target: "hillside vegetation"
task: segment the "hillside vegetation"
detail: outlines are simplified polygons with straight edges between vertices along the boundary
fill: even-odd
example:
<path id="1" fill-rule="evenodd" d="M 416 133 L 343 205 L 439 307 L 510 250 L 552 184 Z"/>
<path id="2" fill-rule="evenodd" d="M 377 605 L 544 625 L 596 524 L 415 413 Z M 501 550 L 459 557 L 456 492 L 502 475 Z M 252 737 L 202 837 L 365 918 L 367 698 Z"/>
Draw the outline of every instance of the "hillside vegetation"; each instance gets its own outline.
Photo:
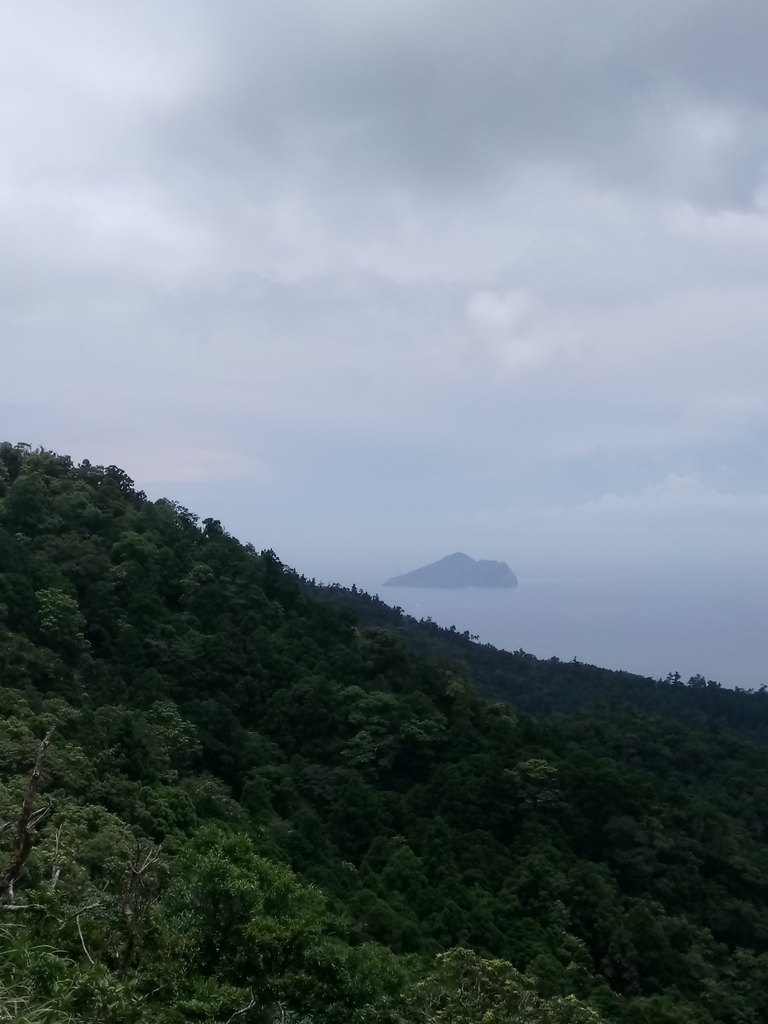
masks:
<path id="1" fill-rule="evenodd" d="M 319 1024 L 585 1024 L 602 1020 L 640 1024 L 758 1024 L 768 1017 L 768 751 L 696 703 L 700 687 L 669 687 L 688 714 L 657 703 L 654 714 L 628 702 L 596 706 L 565 698 L 564 666 L 514 654 L 505 675 L 495 653 L 457 634 L 408 621 L 356 592 L 319 592 L 267 552 L 259 553 L 170 501 L 150 502 L 122 472 L 8 444 L 0 446 L 0 862 L 0 1018 L 25 1022 L 315 1022 Z M 534 719 L 519 708 L 533 709 L 569 713 Z M 763 708 L 760 693 L 737 698 Z"/>
<path id="2" fill-rule="evenodd" d="M 626 703 L 643 710 L 675 718 L 684 724 L 715 731 L 724 730 L 762 744 L 768 744 L 768 686 L 755 691 L 727 687 L 698 675 L 684 682 L 678 673 L 670 673 L 665 680 L 657 680 L 622 671 L 610 670 L 575 661 L 563 662 L 556 657 L 544 660 L 522 651 L 510 652 L 475 642 L 476 638 L 452 628 L 443 628 L 430 620 L 418 620 L 355 587 L 327 586 L 304 580 L 316 596 L 353 610 L 359 622 L 396 631 L 420 652 L 461 662 L 466 673 L 480 693 L 492 699 L 505 701 L 530 714 L 560 714 L 597 703 Z"/>

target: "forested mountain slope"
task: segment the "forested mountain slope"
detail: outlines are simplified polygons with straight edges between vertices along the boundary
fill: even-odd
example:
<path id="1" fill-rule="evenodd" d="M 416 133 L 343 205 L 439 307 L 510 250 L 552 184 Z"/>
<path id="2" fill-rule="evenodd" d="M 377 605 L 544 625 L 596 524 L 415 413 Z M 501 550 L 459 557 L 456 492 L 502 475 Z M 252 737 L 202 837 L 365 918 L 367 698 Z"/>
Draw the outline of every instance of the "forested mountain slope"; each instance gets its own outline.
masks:
<path id="1" fill-rule="evenodd" d="M 475 642 L 468 634 L 440 627 L 430 620 L 418 620 L 356 588 L 319 585 L 312 581 L 304 581 L 315 595 L 352 610 L 362 624 L 393 630 L 404 636 L 412 647 L 424 653 L 460 661 L 469 678 L 481 694 L 495 700 L 504 700 L 521 710 L 534 714 L 557 713 L 582 709 L 595 703 L 614 702 L 627 703 L 646 711 L 671 717 L 698 728 L 723 729 L 760 744 L 768 744 L 768 689 L 763 687 L 756 691 L 726 688 L 714 681 L 697 676 L 685 683 L 677 674 L 658 680 L 575 662 L 563 662 L 556 658 L 544 660 L 522 651 L 510 652 Z"/>
<path id="2" fill-rule="evenodd" d="M 573 713 L 564 721 L 540 720 L 479 696 L 463 677 L 462 663 L 419 653 L 394 630 L 362 625 L 352 610 L 318 598 L 270 552 L 259 553 L 169 501 L 149 502 L 122 472 L 5 444 L 0 447 L 0 817 L 0 1016 L 21 1021 L 295 1022 L 435 1024 L 530 1022 L 761 1022 L 768 1017 L 768 748 L 623 706 Z"/>

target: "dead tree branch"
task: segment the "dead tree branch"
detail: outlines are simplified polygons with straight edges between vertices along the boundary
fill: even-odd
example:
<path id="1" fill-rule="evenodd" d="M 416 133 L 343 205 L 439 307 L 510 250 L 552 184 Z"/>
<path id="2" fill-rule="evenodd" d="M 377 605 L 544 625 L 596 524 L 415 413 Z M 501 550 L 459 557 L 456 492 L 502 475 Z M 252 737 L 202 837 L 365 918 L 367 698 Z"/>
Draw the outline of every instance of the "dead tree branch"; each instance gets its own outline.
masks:
<path id="1" fill-rule="evenodd" d="M 61 872 L 61 864 L 59 860 L 61 832 L 63 826 L 59 826 L 55 835 L 55 847 L 52 865 L 51 884 L 51 890 L 55 892 Z"/>
<path id="2" fill-rule="evenodd" d="M 125 970 L 129 965 L 139 938 L 139 926 L 151 906 L 155 902 L 158 884 L 157 872 L 154 870 L 160 859 L 160 849 L 150 845 L 143 851 L 138 844 L 127 870 L 121 908 L 128 934 L 120 965 L 121 970 Z"/>
<path id="3" fill-rule="evenodd" d="M 83 950 L 87 958 L 92 965 L 95 963 L 86 945 L 80 923 L 80 916 L 79 913 L 76 917 L 76 921 L 77 929 Z"/>
<path id="4" fill-rule="evenodd" d="M 50 744 L 53 731 L 51 728 L 41 742 L 34 767 L 28 781 L 22 802 L 21 810 L 15 826 L 15 833 L 8 859 L 0 871 L 0 903 L 14 895 L 14 884 L 31 852 L 37 828 L 47 813 L 48 808 L 36 809 L 36 800 L 42 779 L 42 769 L 47 750 Z"/>
<path id="5" fill-rule="evenodd" d="M 138 846 L 128 868 L 122 903 L 122 910 L 125 921 L 129 928 L 135 925 L 143 916 L 152 901 L 154 886 L 154 873 L 150 870 L 158 863 L 160 856 L 160 849 L 151 846 L 143 852 Z"/>
<path id="6" fill-rule="evenodd" d="M 238 1017 L 246 1013 L 256 1005 L 256 999 L 252 992 L 250 992 L 251 997 L 249 1002 L 247 1005 L 236 1011 L 228 1018 L 226 1024 L 230 1024 Z"/>

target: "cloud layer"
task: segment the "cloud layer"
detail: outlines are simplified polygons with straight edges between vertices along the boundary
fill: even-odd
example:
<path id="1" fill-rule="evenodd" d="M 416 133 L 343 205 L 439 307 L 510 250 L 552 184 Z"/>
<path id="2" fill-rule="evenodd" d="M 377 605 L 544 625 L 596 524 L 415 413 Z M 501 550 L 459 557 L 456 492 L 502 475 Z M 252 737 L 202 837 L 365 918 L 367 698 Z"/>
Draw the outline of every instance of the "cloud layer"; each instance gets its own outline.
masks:
<path id="1" fill-rule="evenodd" d="M 650 525 L 643 542 L 650 558 L 665 523 L 706 520 L 710 546 L 718 530 L 737 528 L 745 502 L 751 519 L 765 523 L 768 392 L 768 68 L 763 55 L 768 9 L 756 0 L 588 1 L 410 0 L 180 3 L 31 2 L 0 11 L 0 393 L 2 434 L 123 465 L 141 481 L 166 490 L 187 486 L 190 502 L 229 502 L 230 521 L 297 560 L 322 549 L 328 576 L 350 545 L 363 555 L 375 537 L 383 551 L 477 545 L 475 554 L 502 558 L 545 549 L 557 529 L 574 544 L 608 511 L 631 548 L 638 516 Z M 488 511 L 501 523 L 512 510 L 506 533 L 478 533 Z M 258 508 L 258 522 L 246 522 L 242 502 Z M 312 538 L 302 524 L 312 508 Z"/>

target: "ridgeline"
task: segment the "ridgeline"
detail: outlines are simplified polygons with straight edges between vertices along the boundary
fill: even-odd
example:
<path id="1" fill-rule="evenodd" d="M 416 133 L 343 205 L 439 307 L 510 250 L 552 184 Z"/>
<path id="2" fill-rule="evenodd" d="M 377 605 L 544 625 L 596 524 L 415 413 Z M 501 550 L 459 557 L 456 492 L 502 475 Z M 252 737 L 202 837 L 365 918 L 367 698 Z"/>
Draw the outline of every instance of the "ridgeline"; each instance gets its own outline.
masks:
<path id="1" fill-rule="evenodd" d="M 768 1019 L 768 717 L 764 692 L 728 691 L 702 680 L 663 682 L 494 650 L 454 631 L 418 622 L 358 591 L 318 587 L 283 566 L 275 555 L 239 543 L 214 519 L 202 521 L 172 501 L 150 502 L 122 471 L 7 444 L 0 446 L 0 823 L 0 1017 L 21 1022 L 285 1022 L 327 1024 L 588 1024 L 603 1020 L 639 1024 L 757 1024 Z"/>

